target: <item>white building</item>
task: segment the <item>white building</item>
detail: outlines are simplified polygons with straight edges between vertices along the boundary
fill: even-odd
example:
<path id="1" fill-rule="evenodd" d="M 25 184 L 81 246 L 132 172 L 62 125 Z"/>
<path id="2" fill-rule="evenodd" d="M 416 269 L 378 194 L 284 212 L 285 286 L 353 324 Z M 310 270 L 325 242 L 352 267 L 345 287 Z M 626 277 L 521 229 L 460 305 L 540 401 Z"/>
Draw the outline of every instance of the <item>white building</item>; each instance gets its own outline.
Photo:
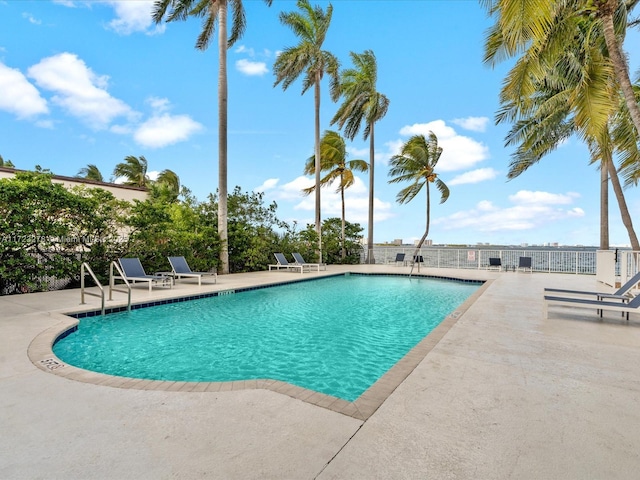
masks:
<path id="1" fill-rule="evenodd" d="M 88 179 L 73 177 L 69 177 L 57 175 L 52 175 L 52 182 L 61 184 L 69 189 L 75 186 L 83 185 L 89 188 L 99 188 L 111 192 L 117 199 L 129 201 L 138 200 L 143 201 L 148 198 L 148 191 L 146 188 L 110 183 L 93 181 Z M 25 171 L 16 169 L 4 167 L 0 167 L 0 179 L 7 178 L 11 178 L 15 177 L 16 172 Z"/>

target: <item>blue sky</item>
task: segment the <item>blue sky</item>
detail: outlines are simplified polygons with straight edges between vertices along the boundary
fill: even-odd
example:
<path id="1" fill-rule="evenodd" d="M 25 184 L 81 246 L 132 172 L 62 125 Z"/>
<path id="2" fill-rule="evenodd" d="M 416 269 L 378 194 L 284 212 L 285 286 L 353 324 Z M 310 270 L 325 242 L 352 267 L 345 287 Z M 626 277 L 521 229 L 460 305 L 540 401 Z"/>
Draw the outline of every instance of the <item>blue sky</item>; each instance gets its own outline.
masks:
<path id="1" fill-rule="evenodd" d="M 491 23 L 477 0 L 333 0 L 333 19 L 324 45 L 346 67 L 350 66 L 349 51 L 374 50 L 378 65 L 378 90 L 391 99 L 387 115 L 376 125 L 375 242 L 390 242 L 398 237 L 408 244 L 423 235 L 426 219 L 425 193 L 403 206 L 394 200 L 402 185 L 388 183 L 388 160 L 412 134 L 434 132 L 444 150 L 437 171 L 452 193 L 445 204 L 432 203 L 430 236 L 434 243 L 472 244 L 476 243 L 594 245 L 599 244 L 599 172 L 589 162 L 587 149 L 574 138 L 515 180 L 506 180 L 511 151 L 503 146 L 508 125 L 493 125 L 500 87 L 509 64 L 490 68 L 482 63 L 484 35 Z M 201 201 L 217 189 L 217 43 L 203 53 L 194 47 L 201 23 L 196 19 L 157 26 L 150 21 L 151 0 L 56 0 L 0 0 L 0 154 L 19 168 L 33 169 L 36 164 L 62 175 L 72 176 L 88 164 L 96 164 L 107 178 L 126 155 L 146 156 L 152 173 L 171 168 Z M 274 87 L 273 63 L 279 51 L 298 42 L 293 33 L 279 22 L 278 13 L 296 9 L 293 0 L 275 0 L 269 9 L 262 0 L 244 0 L 248 27 L 244 36 L 228 53 L 229 102 L 228 177 L 229 191 L 239 184 L 243 191 L 263 191 L 267 202 L 277 201 L 279 218 L 303 226 L 314 219 L 314 198 L 299 193 L 314 180 L 303 175 L 304 162 L 313 152 L 314 130 L 313 91 L 302 94 L 300 80 L 288 88 Z M 367 231 L 368 174 L 360 174 L 356 183 L 347 193 L 347 220 L 360 223 Z M 612 246 L 629 244 L 612 191 L 610 195 L 610 232 Z M 322 217 L 340 216 L 340 197 L 329 187 L 322 190 Z M 327 82 L 323 84 L 321 130 L 336 128 L 329 123 L 338 106 L 330 101 Z M 640 63 L 640 38 L 632 31 L 625 44 L 634 76 Z M 368 159 L 368 141 L 358 138 L 348 144 L 350 159 Z M 636 187 L 625 190 L 633 219 L 639 219 L 640 195 Z"/>

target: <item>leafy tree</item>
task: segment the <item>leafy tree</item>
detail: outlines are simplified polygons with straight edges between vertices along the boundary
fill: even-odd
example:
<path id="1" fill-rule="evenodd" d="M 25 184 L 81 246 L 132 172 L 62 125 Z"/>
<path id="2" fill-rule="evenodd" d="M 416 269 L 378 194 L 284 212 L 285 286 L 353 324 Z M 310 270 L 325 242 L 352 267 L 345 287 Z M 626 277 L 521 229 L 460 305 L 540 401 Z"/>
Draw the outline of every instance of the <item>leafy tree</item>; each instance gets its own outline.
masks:
<path id="1" fill-rule="evenodd" d="M 320 146 L 321 162 L 321 170 L 328 173 L 320 180 L 320 185 L 324 186 L 337 181 L 336 193 L 340 193 L 341 197 L 342 239 L 342 258 L 346 258 L 346 250 L 344 245 L 345 237 L 345 189 L 351 187 L 355 180 L 354 171 L 366 172 L 368 168 L 368 164 L 363 160 L 357 159 L 346 161 L 348 156 L 344 139 L 336 132 L 327 130 L 322 137 Z M 315 171 L 315 156 L 310 156 L 306 162 L 304 173 L 308 175 Z M 304 190 L 303 192 L 308 195 L 315 190 L 315 185 Z"/>
<path id="2" fill-rule="evenodd" d="M 344 243 L 346 255 L 342 257 L 342 222 L 340 218 L 335 217 L 324 220 L 322 228 L 323 242 L 325 246 L 326 263 L 333 264 L 359 264 L 362 250 L 362 245 L 360 241 L 362 237 L 363 228 L 357 223 L 346 222 L 345 229 L 345 239 Z M 313 245 L 317 243 L 317 233 L 313 225 L 307 225 L 306 229 L 300 232 L 297 248 L 291 251 L 297 251 L 301 252 L 304 258 L 314 261 L 319 261 L 314 256 Z"/>
<path id="3" fill-rule="evenodd" d="M 99 182 L 104 182 L 104 178 L 98 167 L 94 164 L 88 164 L 87 166 L 80 169 L 76 175 L 77 178 L 82 178 Z"/>
<path id="4" fill-rule="evenodd" d="M 61 185 L 52 183 L 50 174 L 34 172 L 18 172 L 13 179 L 0 179 L 0 293 L 23 293 L 48 289 L 48 282 L 57 280 L 67 283 L 77 276 L 80 268 L 82 250 L 86 243 L 84 239 L 95 219 L 93 202 L 70 192 Z"/>
<path id="5" fill-rule="evenodd" d="M 280 22 L 289 27 L 300 40 L 299 45 L 285 48 L 274 63 L 274 72 L 276 79 L 274 86 L 281 83 L 284 91 L 299 77 L 304 73 L 302 89 L 303 95 L 310 87 L 314 86 L 315 124 L 315 140 L 314 147 L 315 169 L 315 207 L 315 224 L 318 235 L 318 257 L 322 259 L 321 214 L 321 199 L 319 187 L 321 180 L 320 127 L 320 116 L 321 82 L 325 73 L 330 76 L 330 91 L 332 100 L 336 101 L 339 95 L 338 82 L 339 62 L 335 56 L 322 48 L 331 21 L 333 9 L 332 4 L 328 5 L 326 12 L 320 7 L 312 7 L 308 0 L 297 0 L 298 11 L 288 12 L 281 12 L 280 17 Z"/>
<path id="6" fill-rule="evenodd" d="M 373 248 L 374 204 L 374 188 L 375 150 L 374 131 L 375 123 L 385 116 L 390 102 L 386 96 L 377 91 L 377 64 L 375 55 L 372 50 L 367 50 L 360 54 L 352 52 L 350 54 L 354 67 L 342 71 L 340 76 L 339 91 L 344 100 L 330 123 L 337 123 L 340 128 L 344 130 L 346 137 L 352 140 L 356 137 L 364 120 L 365 126 L 362 136 L 365 140 L 369 137 L 369 178 L 368 235 L 367 263 L 375 263 Z"/>
<path id="7" fill-rule="evenodd" d="M 83 185 L 72 188 L 69 192 L 87 201 L 89 214 L 84 220 L 82 232 L 79 236 L 81 257 L 83 261 L 88 263 L 100 281 L 104 283 L 108 282 L 109 264 L 116 258 L 123 256 L 125 244 L 124 240 L 128 233 L 125 221 L 129 214 L 131 204 L 124 200 L 117 200 L 112 193 L 100 188 L 90 188 Z"/>
<path id="8" fill-rule="evenodd" d="M 275 202 L 265 206 L 263 200 L 264 194 L 260 192 L 242 193 L 240 187 L 236 187 L 229 197 L 230 254 L 230 262 L 234 272 L 245 272 L 265 269 L 269 263 L 272 263 L 271 253 L 277 250 L 278 240 L 277 229 L 283 226 L 283 222 L 278 220 L 276 214 L 277 206 Z"/>
<path id="9" fill-rule="evenodd" d="M 413 182 L 408 186 L 402 189 L 397 195 L 397 201 L 401 204 L 410 202 L 426 186 L 426 227 L 425 232 L 417 246 L 415 254 L 417 255 L 428 235 L 430 222 L 430 184 L 434 182 L 441 195 L 440 203 L 444 203 L 448 198 L 450 193 L 446 184 L 439 179 L 435 169 L 442 153 L 442 148 L 438 146 L 438 140 L 434 133 L 430 132 L 428 141 L 424 135 L 414 135 L 402 146 L 401 153 L 392 157 L 390 161 L 391 168 L 389 174 L 392 178 L 388 183 Z"/>
<path id="10" fill-rule="evenodd" d="M 218 37 L 219 71 L 218 69 L 218 154 L 219 170 L 218 235 L 221 243 L 220 258 L 223 273 L 229 273 L 229 260 L 227 219 L 228 213 L 227 198 L 228 194 L 227 179 L 227 131 L 228 127 L 227 116 L 228 91 L 227 84 L 227 51 L 243 34 L 246 26 L 243 0 L 157 0 L 152 14 L 155 22 L 160 23 L 164 18 L 168 22 L 179 20 L 186 20 L 189 16 L 200 17 L 204 18 L 202 30 L 197 39 L 196 48 L 202 50 L 206 50 L 211 42 L 214 31 L 216 20 L 219 24 Z M 231 34 L 227 39 L 227 28 L 228 6 L 230 2 L 233 14 Z M 271 6 L 272 0 L 264 0 L 267 5 Z"/>

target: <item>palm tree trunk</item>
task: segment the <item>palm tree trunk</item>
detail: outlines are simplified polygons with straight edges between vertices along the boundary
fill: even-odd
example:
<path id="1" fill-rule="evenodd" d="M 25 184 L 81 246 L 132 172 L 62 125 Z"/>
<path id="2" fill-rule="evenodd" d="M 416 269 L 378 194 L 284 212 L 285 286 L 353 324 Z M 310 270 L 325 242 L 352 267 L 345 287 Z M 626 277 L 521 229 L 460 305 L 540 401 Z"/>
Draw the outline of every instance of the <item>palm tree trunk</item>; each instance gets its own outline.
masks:
<path id="1" fill-rule="evenodd" d="M 609 176 L 611 180 L 612 186 L 618 202 L 622 221 L 626 228 L 628 233 L 631 245 L 633 251 L 640 251 L 640 244 L 634 230 L 631 219 L 622 188 L 619 179 L 617 171 L 610 156 L 607 162 L 607 167 L 609 171 Z"/>
<path id="2" fill-rule="evenodd" d="M 600 168 L 601 177 L 600 194 L 600 250 L 609 250 L 609 221 L 608 212 L 609 208 L 608 195 L 608 183 L 609 177 L 608 173 L 607 158 L 602 158 Z"/>
<path id="3" fill-rule="evenodd" d="M 375 161 L 374 156 L 375 153 L 374 148 L 374 124 L 372 121 L 370 131 L 369 166 L 369 194 L 368 217 L 367 259 L 366 263 L 371 264 L 375 264 L 373 245 L 373 236 L 374 202 L 374 165 Z"/>
<path id="4" fill-rule="evenodd" d="M 218 218 L 218 232 L 220 243 L 220 251 L 221 273 L 229 274 L 228 229 L 227 222 L 228 212 L 227 199 L 228 195 L 227 186 L 227 104 L 228 100 L 227 77 L 227 51 L 228 47 L 227 34 L 227 0 L 219 1 L 219 12 L 218 16 L 219 26 L 219 60 L 218 83 L 218 128 L 219 181 Z"/>
<path id="5" fill-rule="evenodd" d="M 413 262 L 412 267 L 410 272 L 410 276 L 416 263 L 418 264 L 418 274 L 420 271 L 420 262 L 417 261 L 420 250 L 427 238 L 429 232 L 430 222 L 430 198 L 429 181 L 426 182 L 426 227 L 425 232 L 422 237 L 417 246 L 413 256 Z"/>
<path id="6" fill-rule="evenodd" d="M 341 186 L 340 191 L 341 189 L 341 213 L 342 217 L 341 228 L 341 257 L 343 261 L 346 257 L 345 242 L 345 234 L 346 222 L 345 215 L 346 217 L 345 207 L 345 199 L 343 183 L 343 174 L 340 175 Z"/>
<path id="7" fill-rule="evenodd" d="M 314 90 L 315 96 L 315 176 L 315 216 L 316 230 L 318 237 L 318 262 L 322 263 L 322 252 L 321 217 L 321 205 L 320 182 L 321 177 L 320 150 L 320 88 L 321 76 L 319 70 L 315 75 L 315 86 Z"/>
<path id="8" fill-rule="evenodd" d="M 626 105 L 636 129 L 640 134 L 640 108 L 635 97 L 632 85 L 630 79 L 627 64 L 622 54 L 620 45 L 616 37 L 614 27 L 613 17 L 618 5 L 618 0 L 600 0 L 600 10 L 602 14 L 603 31 L 610 59 L 611 59 L 617 79 L 624 96 Z"/>

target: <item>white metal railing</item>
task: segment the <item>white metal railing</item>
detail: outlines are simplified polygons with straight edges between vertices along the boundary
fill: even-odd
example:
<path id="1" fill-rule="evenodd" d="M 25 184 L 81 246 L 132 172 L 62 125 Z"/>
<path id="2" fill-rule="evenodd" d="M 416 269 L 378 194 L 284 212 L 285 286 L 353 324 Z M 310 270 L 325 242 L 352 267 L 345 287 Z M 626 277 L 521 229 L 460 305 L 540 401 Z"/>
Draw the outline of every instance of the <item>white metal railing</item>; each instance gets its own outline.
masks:
<path id="1" fill-rule="evenodd" d="M 130 312 L 131 308 L 131 294 L 132 288 L 125 276 L 119 265 L 113 260 L 110 265 L 109 274 L 109 300 L 112 300 L 112 292 L 114 291 L 128 294 L 128 299 L 127 308 Z M 124 284 L 126 285 L 127 289 L 126 291 L 121 289 L 115 288 L 115 279 L 117 278 L 123 280 Z M 120 276 L 118 277 L 114 276 L 113 272 L 114 266 Z"/>
<path id="2" fill-rule="evenodd" d="M 508 248 L 456 248 L 422 247 L 417 255 L 423 257 L 422 267 L 441 268 L 470 269 L 485 269 L 489 264 L 489 257 L 499 257 L 503 266 L 508 267 L 518 267 L 520 257 L 532 257 L 532 271 L 552 273 L 566 273 L 596 275 L 596 249 L 572 250 L 548 249 L 548 250 Z M 405 253 L 405 259 L 410 261 L 416 253 L 415 247 L 408 245 L 402 246 L 374 247 L 374 256 L 376 263 L 393 263 L 397 253 Z"/>
<path id="3" fill-rule="evenodd" d="M 619 269 L 619 274 L 623 282 L 631 278 L 636 272 L 640 271 L 640 252 L 636 251 L 623 251 L 615 250 L 616 258 Z"/>
<path id="4" fill-rule="evenodd" d="M 94 296 L 101 298 L 101 314 L 104 315 L 105 313 L 105 295 L 104 288 L 101 284 L 88 264 L 85 262 L 81 264 L 80 280 L 81 286 L 80 290 L 81 296 L 81 300 L 80 304 L 85 304 L 85 295 L 89 295 Z M 86 272 L 88 272 L 91 276 L 96 285 L 100 289 L 100 294 L 95 293 L 87 291 L 85 291 L 85 280 Z"/>

